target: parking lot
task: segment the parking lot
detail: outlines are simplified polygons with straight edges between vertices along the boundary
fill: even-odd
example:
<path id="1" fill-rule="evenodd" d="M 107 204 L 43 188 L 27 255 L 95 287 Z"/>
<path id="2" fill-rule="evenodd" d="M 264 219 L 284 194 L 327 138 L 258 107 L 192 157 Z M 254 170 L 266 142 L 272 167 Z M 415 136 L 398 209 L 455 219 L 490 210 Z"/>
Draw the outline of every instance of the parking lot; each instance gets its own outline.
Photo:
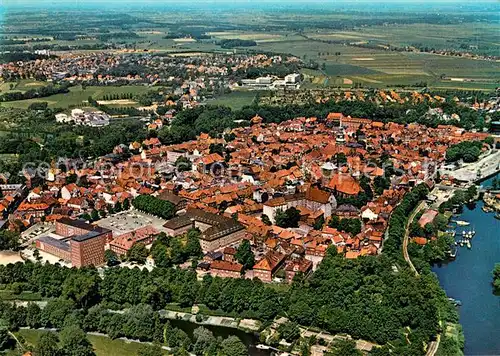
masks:
<path id="1" fill-rule="evenodd" d="M 163 224 L 167 221 L 154 216 L 146 214 L 136 210 L 129 210 L 112 215 L 96 222 L 97 225 L 112 230 L 114 237 L 137 229 L 149 225 L 151 225 L 159 231 L 163 231 Z"/>

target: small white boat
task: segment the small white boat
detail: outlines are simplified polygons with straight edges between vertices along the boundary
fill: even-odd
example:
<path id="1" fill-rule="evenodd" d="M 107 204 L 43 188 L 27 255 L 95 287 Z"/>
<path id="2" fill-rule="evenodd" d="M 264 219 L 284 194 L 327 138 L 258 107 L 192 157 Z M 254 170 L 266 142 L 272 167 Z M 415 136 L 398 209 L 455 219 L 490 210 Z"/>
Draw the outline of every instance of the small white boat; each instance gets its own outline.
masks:
<path id="1" fill-rule="evenodd" d="M 466 221 L 458 220 L 456 222 L 457 225 L 462 226 L 466 226 L 470 225 L 470 223 Z"/>
<path id="2" fill-rule="evenodd" d="M 471 249 L 471 242 L 469 241 L 467 241 L 467 248 L 470 249 Z"/>
<path id="3" fill-rule="evenodd" d="M 256 345 L 256 347 L 257 349 L 266 350 L 270 349 L 270 347 L 266 345 L 260 344 L 258 345 Z"/>

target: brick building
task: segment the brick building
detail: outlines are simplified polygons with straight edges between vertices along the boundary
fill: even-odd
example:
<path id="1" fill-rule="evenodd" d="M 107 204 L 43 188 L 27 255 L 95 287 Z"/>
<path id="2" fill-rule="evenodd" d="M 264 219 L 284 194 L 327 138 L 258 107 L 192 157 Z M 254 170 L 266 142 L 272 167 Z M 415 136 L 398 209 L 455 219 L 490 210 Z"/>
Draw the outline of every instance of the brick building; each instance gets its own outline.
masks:
<path id="1" fill-rule="evenodd" d="M 272 278 L 282 264 L 286 257 L 285 255 L 275 251 L 269 250 L 263 257 L 263 258 L 256 263 L 253 268 L 255 278 L 259 278 L 261 281 L 270 283 L 272 282 Z"/>
<path id="2" fill-rule="evenodd" d="M 67 262 L 71 262 L 71 251 L 69 242 L 69 238 L 64 239 L 60 240 L 47 236 L 43 236 L 36 240 L 36 247 L 38 250 L 46 252 L 59 258 Z"/>
<path id="3" fill-rule="evenodd" d="M 285 272 L 285 280 L 287 283 L 291 283 L 296 274 L 300 272 L 306 277 L 312 270 L 313 264 L 311 261 L 304 258 L 298 258 L 291 260 L 287 261 L 284 268 Z"/>
<path id="4" fill-rule="evenodd" d="M 98 266 L 104 264 L 104 252 L 106 241 L 112 238 L 112 232 L 111 230 L 88 224 L 84 222 L 67 218 L 62 218 L 56 221 L 56 234 L 62 237 L 58 239 L 44 235 L 35 242 L 38 249 L 53 255 L 67 262 L 71 262 L 72 266 L 76 267 L 91 266 L 89 265 Z"/>
<path id="5" fill-rule="evenodd" d="M 72 237 L 70 241 L 71 259 L 72 266 L 76 267 L 91 266 L 89 265 L 97 266 L 101 265 L 105 262 L 104 255 L 104 249 L 106 241 L 106 236 L 104 233 L 96 231 L 91 231 L 86 234 Z"/>
<path id="6" fill-rule="evenodd" d="M 68 237 L 76 235 L 84 235 L 91 231 L 96 231 L 101 233 L 105 235 L 107 241 L 112 241 L 112 230 L 100 227 L 96 225 L 89 224 L 81 220 L 77 220 L 64 217 L 56 221 L 56 229 L 55 233 L 61 236 Z"/>
<path id="7" fill-rule="evenodd" d="M 210 272 L 212 276 L 216 276 L 224 278 L 240 278 L 243 269 L 243 265 L 235 262 L 223 261 L 216 260 L 211 263 L 210 268 Z"/>
<path id="8" fill-rule="evenodd" d="M 148 225 L 143 227 L 127 233 L 118 236 L 109 243 L 109 248 L 113 251 L 118 255 L 124 255 L 134 244 L 139 243 L 146 245 L 153 243 L 155 236 L 159 234 L 159 231 L 155 229 L 152 225 Z"/>
<path id="9" fill-rule="evenodd" d="M 176 236 L 186 232 L 192 228 L 197 228 L 201 231 L 200 242 L 201 247 L 204 252 L 218 250 L 238 241 L 242 240 L 245 235 L 245 227 L 235 220 L 227 217 L 207 212 L 200 209 L 188 209 L 185 215 L 176 217 L 167 222 L 163 226 L 170 235 Z"/>

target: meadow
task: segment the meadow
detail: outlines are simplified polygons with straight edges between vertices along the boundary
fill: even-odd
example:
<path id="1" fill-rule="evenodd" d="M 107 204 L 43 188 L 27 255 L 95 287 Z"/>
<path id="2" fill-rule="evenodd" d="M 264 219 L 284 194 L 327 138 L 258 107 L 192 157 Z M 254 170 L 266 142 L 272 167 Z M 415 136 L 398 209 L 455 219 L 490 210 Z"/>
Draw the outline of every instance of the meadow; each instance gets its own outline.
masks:
<path id="1" fill-rule="evenodd" d="M 80 85 L 69 88 L 70 92 L 63 94 L 58 94 L 42 98 L 5 102 L 1 103 L 2 106 L 26 109 L 34 102 L 47 102 L 50 108 L 67 108 L 84 104 L 90 95 L 97 100 L 102 99 L 103 96 L 107 94 L 118 94 L 131 93 L 135 95 L 144 93 L 152 89 L 147 86 L 90 86 L 83 88 Z"/>
<path id="2" fill-rule="evenodd" d="M 498 23 L 477 23 L 445 24 L 436 24 L 420 23 L 403 25 L 359 27 L 348 31 L 318 31 L 307 33 L 307 37 L 324 40 L 341 40 L 353 42 L 363 42 L 375 45 L 385 46 L 389 45 L 393 46 L 402 47 L 409 46 L 434 48 L 439 50 L 454 49 L 461 49 L 477 53 L 488 55 L 498 55 L 500 49 L 500 45 L 498 41 L 498 34 L 500 30 Z"/>
<path id="3" fill-rule="evenodd" d="M 234 110 L 238 110 L 244 107 L 244 106 L 252 104 L 252 103 L 256 96 L 258 92 L 256 91 L 248 91 L 243 90 L 239 91 L 234 91 L 228 94 L 208 100 L 207 104 L 227 106 Z"/>
<path id="4" fill-rule="evenodd" d="M 128 342 L 119 339 L 113 340 L 105 336 L 91 335 L 87 335 L 88 338 L 94 349 L 96 356 L 136 356 L 141 346 L 141 344 L 134 342 Z M 22 329 L 15 334 L 18 336 L 22 336 L 27 343 L 35 346 L 38 342 L 40 335 L 45 331 L 39 330 Z"/>

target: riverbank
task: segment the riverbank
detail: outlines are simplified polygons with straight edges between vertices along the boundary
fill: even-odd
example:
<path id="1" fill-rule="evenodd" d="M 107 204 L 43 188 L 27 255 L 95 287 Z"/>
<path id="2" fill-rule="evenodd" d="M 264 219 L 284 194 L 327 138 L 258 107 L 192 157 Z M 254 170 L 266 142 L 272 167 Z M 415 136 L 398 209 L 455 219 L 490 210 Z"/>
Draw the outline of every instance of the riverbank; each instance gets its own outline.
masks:
<path id="1" fill-rule="evenodd" d="M 260 321 L 252 319 L 239 319 L 228 317 L 204 315 L 191 313 L 166 310 L 160 310 L 159 313 L 161 317 L 172 320 L 181 320 L 195 324 L 204 325 L 221 326 L 229 328 L 239 329 L 243 331 L 252 332 L 260 331 L 261 325 Z"/>

